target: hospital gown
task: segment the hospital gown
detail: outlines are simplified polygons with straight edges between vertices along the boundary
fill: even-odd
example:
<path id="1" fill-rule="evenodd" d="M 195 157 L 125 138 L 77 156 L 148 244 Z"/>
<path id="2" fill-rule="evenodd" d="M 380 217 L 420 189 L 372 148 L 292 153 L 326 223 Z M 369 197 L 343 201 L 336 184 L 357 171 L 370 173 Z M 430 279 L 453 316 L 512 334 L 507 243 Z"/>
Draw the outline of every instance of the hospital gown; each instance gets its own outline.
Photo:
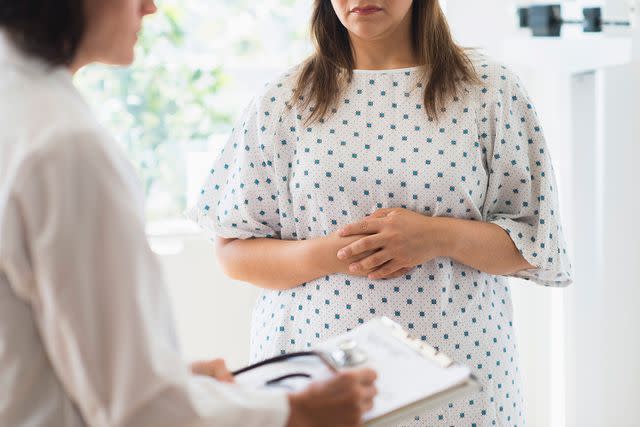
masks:
<path id="1" fill-rule="evenodd" d="M 206 180 L 191 216 L 212 235 L 230 238 L 310 239 L 324 236 L 381 208 L 400 207 L 434 217 L 451 217 L 494 223 L 506 230 L 525 259 L 536 268 L 514 275 L 550 287 L 567 286 L 572 280 L 558 209 L 557 191 L 551 160 L 535 110 L 514 72 L 478 54 L 472 58 L 481 84 L 464 83 L 457 97 L 451 97 L 435 119 L 426 114 L 419 68 L 381 71 L 357 71 L 332 113 L 317 123 L 305 123 L 308 112 L 289 106 L 297 69 L 293 69 L 265 89 L 248 107 Z M 263 290 L 252 313 L 251 358 L 257 360 L 283 353 L 309 348 L 320 341 L 353 328 L 374 317 L 387 316 L 423 340 L 470 367 L 484 387 L 482 391 L 446 404 L 428 413 L 417 413 L 403 425 L 428 426 L 523 426 L 526 420 L 508 278 L 482 272 L 442 256 L 419 266 L 401 278 L 376 280 L 339 274 L 322 277 L 286 291 Z"/>

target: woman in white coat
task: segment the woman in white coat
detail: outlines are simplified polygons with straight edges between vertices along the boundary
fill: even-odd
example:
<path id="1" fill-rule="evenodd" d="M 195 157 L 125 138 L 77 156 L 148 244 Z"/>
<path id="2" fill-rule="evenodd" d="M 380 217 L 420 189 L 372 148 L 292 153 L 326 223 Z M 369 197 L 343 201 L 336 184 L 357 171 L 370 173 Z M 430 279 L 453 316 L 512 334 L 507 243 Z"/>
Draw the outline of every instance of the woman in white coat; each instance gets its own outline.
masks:
<path id="1" fill-rule="evenodd" d="M 224 382 L 233 380 L 219 361 L 185 367 L 177 348 L 169 306 L 159 266 L 147 244 L 144 228 L 143 197 L 134 171 L 109 134 L 100 127 L 72 83 L 72 73 L 88 63 L 130 64 L 143 17 L 156 11 L 152 0 L 0 0 L 0 239 L 0 426 L 31 426 L 129 426 L 346 426 L 359 425 L 362 413 L 372 406 L 375 374 L 369 370 L 346 374 L 293 395 L 248 390 Z"/>

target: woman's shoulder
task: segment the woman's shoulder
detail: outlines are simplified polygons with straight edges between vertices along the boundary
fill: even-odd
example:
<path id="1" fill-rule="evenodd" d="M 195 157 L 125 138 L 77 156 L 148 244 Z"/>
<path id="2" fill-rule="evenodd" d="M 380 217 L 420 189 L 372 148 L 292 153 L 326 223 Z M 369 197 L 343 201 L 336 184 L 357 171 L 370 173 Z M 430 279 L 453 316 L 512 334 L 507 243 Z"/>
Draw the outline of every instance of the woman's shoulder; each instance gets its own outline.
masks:
<path id="1" fill-rule="evenodd" d="M 474 67 L 479 81 L 470 89 L 472 93 L 477 93 L 483 103 L 499 103 L 505 100 L 505 97 L 510 96 L 522 95 L 526 93 L 519 76 L 511 67 L 481 52 L 475 51 L 468 55 L 470 60 Z"/>
<path id="2" fill-rule="evenodd" d="M 482 93 L 487 94 L 500 94 L 512 87 L 520 87 L 521 83 L 518 75 L 511 67 L 501 62 L 482 52 L 476 51 L 472 51 L 468 53 L 468 57 L 472 64 L 479 80 Z"/>
<path id="3" fill-rule="evenodd" d="M 283 113 L 292 102 L 297 82 L 298 74 L 302 65 L 298 64 L 281 73 L 276 77 L 265 84 L 263 88 L 254 99 L 254 104 L 257 109 L 264 114 L 268 112 L 271 116 L 275 112 L 280 117 Z"/>
<path id="4" fill-rule="evenodd" d="M 298 66 L 295 66 L 282 73 L 267 83 L 259 90 L 254 95 L 251 100 L 238 117 L 233 132 L 256 133 L 263 135 L 273 135 L 282 128 L 281 123 L 288 122 L 287 115 L 294 114 L 294 109 L 291 108 L 296 83 Z"/>

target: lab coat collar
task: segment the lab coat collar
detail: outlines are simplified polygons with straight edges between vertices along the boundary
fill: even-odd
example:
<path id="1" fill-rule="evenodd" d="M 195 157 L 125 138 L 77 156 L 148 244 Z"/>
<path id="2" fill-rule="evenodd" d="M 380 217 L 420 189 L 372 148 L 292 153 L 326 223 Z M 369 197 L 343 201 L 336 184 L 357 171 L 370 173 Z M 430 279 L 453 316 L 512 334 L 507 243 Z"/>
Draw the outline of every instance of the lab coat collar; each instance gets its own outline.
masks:
<path id="1" fill-rule="evenodd" d="M 10 38 L 5 30 L 0 29 L 0 67 L 8 66 L 17 68 L 21 71 L 35 75 L 38 74 L 48 74 L 53 76 L 67 86 L 73 87 L 71 71 L 67 68 L 62 66 L 53 66 L 38 58 L 29 55 L 21 51 Z"/>

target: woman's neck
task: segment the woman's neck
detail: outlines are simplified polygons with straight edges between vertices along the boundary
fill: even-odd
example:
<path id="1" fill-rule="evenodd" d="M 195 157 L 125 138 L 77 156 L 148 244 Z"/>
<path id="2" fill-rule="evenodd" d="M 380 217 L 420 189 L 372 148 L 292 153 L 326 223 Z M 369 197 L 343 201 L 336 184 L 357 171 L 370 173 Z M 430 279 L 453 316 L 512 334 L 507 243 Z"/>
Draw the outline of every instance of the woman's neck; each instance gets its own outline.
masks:
<path id="1" fill-rule="evenodd" d="M 413 67 L 418 65 L 417 57 L 414 50 L 409 26 L 403 26 L 397 29 L 394 33 L 376 40 L 366 40 L 359 38 L 351 33 L 350 37 L 354 55 L 355 65 L 355 69 L 372 70 L 381 70 Z"/>

